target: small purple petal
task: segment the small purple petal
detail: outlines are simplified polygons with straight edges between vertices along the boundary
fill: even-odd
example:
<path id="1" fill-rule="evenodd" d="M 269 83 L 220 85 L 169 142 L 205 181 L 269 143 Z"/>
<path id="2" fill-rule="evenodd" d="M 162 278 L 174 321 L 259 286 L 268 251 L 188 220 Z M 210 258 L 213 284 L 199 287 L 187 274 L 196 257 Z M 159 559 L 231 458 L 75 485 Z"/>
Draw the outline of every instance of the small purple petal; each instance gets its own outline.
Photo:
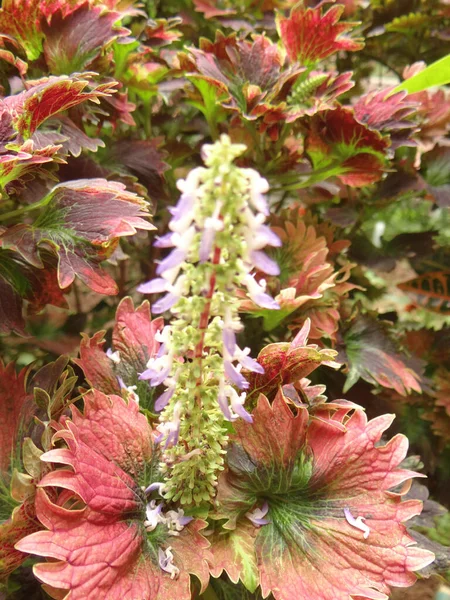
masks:
<path id="1" fill-rule="evenodd" d="M 194 206 L 196 197 L 191 193 L 182 193 L 178 202 L 176 206 L 169 208 L 169 212 L 171 213 L 173 217 L 172 221 L 176 221 L 180 219 L 188 213 L 189 213 Z"/>
<path id="2" fill-rule="evenodd" d="M 236 343 L 236 337 L 234 331 L 230 328 L 224 327 L 222 334 L 223 343 L 226 349 L 231 356 L 233 356 L 235 351 Z"/>
<path id="3" fill-rule="evenodd" d="M 160 444 L 164 437 L 164 433 L 160 433 L 159 435 L 154 438 L 155 445 L 156 444 Z"/>
<path id="4" fill-rule="evenodd" d="M 270 523 L 270 521 L 264 517 L 268 513 L 269 507 L 267 502 L 264 503 L 261 509 L 256 509 L 252 511 L 246 513 L 245 516 L 256 526 L 261 526 Z"/>
<path id="5" fill-rule="evenodd" d="M 258 526 L 262 526 L 268 524 L 270 521 L 268 519 L 262 518 L 248 517 L 251 522 L 255 525 Z"/>
<path id="6" fill-rule="evenodd" d="M 241 355 L 238 359 L 238 360 L 243 367 L 253 372 L 264 374 L 264 368 L 257 361 L 246 355 Z"/>
<path id="7" fill-rule="evenodd" d="M 253 418 L 252 418 L 251 414 L 246 411 L 242 404 L 238 403 L 232 403 L 232 408 L 236 414 L 245 420 L 246 422 L 251 423 L 253 422 Z"/>
<path id="8" fill-rule="evenodd" d="M 159 492 L 162 486 L 163 488 L 164 484 L 165 483 L 159 482 L 155 482 L 151 484 L 145 489 L 145 494 L 149 494 L 154 491 L 158 491 Z"/>
<path id="9" fill-rule="evenodd" d="M 179 297 L 171 293 L 168 293 L 157 301 L 157 302 L 152 305 L 152 312 L 155 314 L 160 314 L 170 309 L 179 299 Z"/>
<path id="10" fill-rule="evenodd" d="M 263 308 L 271 309 L 272 310 L 276 310 L 280 309 L 280 305 L 272 298 L 267 294 L 262 292 L 257 294 L 252 295 L 251 298 L 256 304 Z"/>
<path id="11" fill-rule="evenodd" d="M 156 278 L 138 286 L 137 291 L 141 293 L 148 294 L 161 293 L 167 291 L 168 282 L 161 278 Z"/>
<path id="12" fill-rule="evenodd" d="M 125 384 L 123 380 L 120 376 L 117 376 L 117 380 L 121 389 L 126 389 L 127 386 Z"/>
<path id="13" fill-rule="evenodd" d="M 179 426 L 176 430 L 169 433 L 165 444 L 165 448 L 166 448 L 170 445 L 175 445 L 178 443 L 179 435 Z"/>
<path id="14" fill-rule="evenodd" d="M 166 555 L 166 554 L 163 549 L 159 547 L 158 550 L 158 562 L 161 569 L 166 572 L 171 573 L 171 569 L 167 567 L 169 566 L 170 560 Z"/>
<path id="15" fill-rule="evenodd" d="M 280 274 L 280 269 L 278 265 L 275 261 L 271 259 L 263 252 L 258 250 L 250 251 L 250 258 L 254 266 L 264 273 L 271 275 L 276 276 Z"/>
<path id="16" fill-rule="evenodd" d="M 169 375 L 171 370 L 171 365 L 170 365 L 162 371 L 151 379 L 151 386 L 154 387 L 161 384 Z"/>
<path id="17" fill-rule="evenodd" d="M 156 358 L 160 358 L 161 356 L 165 355 L 167 350 L 166 345 L 163 341 L 160 346 L 156 355 Z M 153 310 L 153 307 L 152 308 Z"/>
<path id="18" fill-rule="evenodd" d="M 175 248 L 160 262 L 156 270 L 157 275 L 160 275 L 166 271 L 178 266 L 183 262 L 186 256 L 186 251 L 179 248 Z"/>
<path id="19" fill-rule="evenodd" d="M 203 233 L 201 240 L 199 251 L 199 259 L 201 263 L 206 262 L 210 257 L 211 252 L 216 234 L 215 230 L 211 228 L 207 228 Z"/>
<path id="20" fill-rule="evenodd" d="M 141 373 L 139 375 L 138 379 L 141 380 L 149 380 L 155 377 L 160 373 L 154 369 L 150 368 L 147 369 Z"/>
<path id="21" fill-rule="evenodd" d="M 228 400 L 225 394 L 221 393 L 219 393 L 218 398 L 218 403 L 221 410 L 224 416 L 227 421 L 233 421 L 232 417 L 231 412 L 229 408 Z"/>
<path id="22" fill-rule="evenodd" d="M 178 521 L 180 524 L 183 527 L 190 523 L 193 519 L 193 517 L 187 516 L 180 516 L 179 518 L 178 516 Z"/>
<path id="23" fill-rule="evenodd" d="M 249 383 L 242 375 L 234 366 L 231 362 L 224 360 L 224 369 L 225 373 L 229 380 L 235 384 L 238 388 L 242 389 L 246 389 L 249 387 Z"/>
<path id="24" fill-rule="evenodd" d="M 175 390 L 175 387 L 170 387 L 160 396 L 159 396 L 154 405 L 154 408 L 156 412 L 160 412 L 166 406 L 173 395 Z"/>
<path id="25" fill-rule="evenodd" d="M 174 247 L 173 238 L 174 233 L 170 232 L 163 235 L 164 236 L 157 237 L 153 245 L 154 247 L 163 248 L 165 248 Z"/>
<path id="26" fill-rule="evenodd" d="M 282 242 L 278 235 L 273 232 L 271 228 L 266 225 L 260 225 L 257 230 L 257 235 L 262 237 L 266 244 L 275 247 L 282 247 Z"/>

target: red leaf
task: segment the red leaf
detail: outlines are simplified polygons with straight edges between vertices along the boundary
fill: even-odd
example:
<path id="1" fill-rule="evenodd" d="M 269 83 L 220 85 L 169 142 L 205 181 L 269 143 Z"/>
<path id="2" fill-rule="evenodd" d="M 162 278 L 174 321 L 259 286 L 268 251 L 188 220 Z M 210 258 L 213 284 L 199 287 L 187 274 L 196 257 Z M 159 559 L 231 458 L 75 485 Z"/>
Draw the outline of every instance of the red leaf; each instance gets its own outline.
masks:
<path id="1" fill-rule="evenodd" d="M 117 142 L 112 150 L 113 160 L 123 164 L 132 174 L 137 175 L 142 183 L 151 190 L 160 185 L 160 181 L 163 174 L 169 167 L 167 163 L 162 158 L 166 155 L 157 148 L 160 143 L 160 139 L 148 140 L 132 140 L 122 139 Z"/>
<path id="2" fill-rule="evenodd" d="M 27 554 L 15 549 L 15 544 L 24 537 L 41 529 L 41 526 L 36 517 L 34 502 L 34 498 L 33 501 L 25 501 L 21 506 L 16 508 L 13 513 L 12 518 L 0 525 L 0 583 L 27 559 Z"/>
<path id="3" fill-rule="evenodd" d="M 341 5 L 334 6 L 324 12 L 323 7 L 331 2 L 324 0 L 313 8 L 305 8 L 303 1 L 299 2 L 291 11 L 289 18 L 279 17 L 277 23 L 280 36 L 291 61 L 297 61 L 303 64 L 313 64 L 341 50 L 350 51 L 360 50 L 363 46 L 360 39 L 353 40 L 343 35 L 352 29 L 357 23 L 343 22 L 338 22 L 345 8 Z"/>
<path id="4" fill-rule="evenodd" d="M 46 165 L 46 163 L 57 163 L 63 161 L 57 156 L 60 146 L 50 145 L 40 148 L 35 148 L 33 140 L 28 140 L 23 144 L 12 149 L 0 157 L 0 184 L 7 189 L 9 193 L 20 190 L 23 186 L 23 180 L 26 181 L 40 175 L 52 178 L 51 172 L 53 165 Z"/>
<path id="5" fill-rule="evenodd" d="M 206 0 L 193 0 L 194 7 L 197 12 L 203 13 L 205 19 L 210 19 L 216 17 L 231 15 L 236 13 L 236 10 L 231 8 L 223 9 L 219 8 L 214 1 Z"/>
<path id="6" fill-rule="evenodd" d="M 0 471 L 6 471 L 9 467 L 11 456 L 15 448 L 20 427 L 29 419 L 31 396 L 25 392 L 25 384 L 28 368 L 24 368 L 19 374 L 16 373 L 14 364 L 11 363 L 5 367 L 0 360 Z"/>
<path id="7" fill-rule="evenodd" d="M 351 109 L 340 107 L 335 109 L 322 112 L 312 117 L 306 143 L 306 150 L 312 161 L 315 168 L 322 168 L 326 167 L 337 171 L 337 175 L 344 184 L 360 187 L 379 180 L 383 173 L 385 159 L 384 154 L 389 144 L 378 131 L 372 130 L 357 121 Z"/>
<path id="8" fill-rule="evenodd" d="M 57 75 L 85 71 L 89 66 L 95 60 L 103 49 L 114 40 L 130 33 L 127 29 L 113 26 L 120 18 L 120 13 L 106 10 L 103 6 L 92 6 L 86 3 L 66 17 L 61 11 L 56 12 L 52 17 L 50 24 L 43 24 L 44 42 L 43 46 L 45 59 L 50 72 Z"/>
<path id="9" fill-rule="evenodd" d="M 94 390 L 86 395 L 84 415 L 73 407 L 73 421 L 66 419 L 55 437 L 64 440 L 68 447 L 55 449 L 43 455 L 42 459 L 51 463 L 71 466 L 72 470 L 58 469 L 45 476 L 41 483 L 42 487 L 57 487 L 72 491 L 85 502 L 85 508 L 70 510 L 52 502 L 43 490 L 38 491 L 36 502 L 36 514 L 47 530 L 30 535 L 15 545 L 19 550 L 56 559 L 56 562 L 41 563 L 35 566 L 35 573 L 40 580 L 53 587 L 69 590 L 72 600 L 109 600 L 113 598 L 151 598 L 157 600 L 191 600 L 189 571 L 199 577 L 203 590 L 208 582 L 207 548 L 209 544 L 199 533 L 207 524 L 197 519 L 182 530 L 179 537 L 169 537 L 165 525 L 159 525 L 153 534 L 147 534 L 144 525 L 146 518 L 146 497 L 140 488 L 152 455 L 152 433 L 147 421 L 134 402 L 128 403 L 116 396 L 108 397 Z M 173 580 L 158 565 L 158 548 L 173 547 L 174 563 L 180 570 L 179 579 Z"/>
<path id="10" fill-rule="evenodd" d="M 116 376 L 114 370 L 112 361 L 108 358 L 103 349 L 105 342 L 104 337 L 105 331 L 100 331 L 90 338 L 84 334 L 83 335 L 80 347 L 80 358 L 73 361 L 82 369 L 87 380 L 91 386 L 106 394 L 120 393 L 120 387 Z"/>
<path id="11" fill-rule="evenodd" d="M 271 408 L 266 398 L 260 397 L 252 424 L 239 422 L 228 455 L 228 470 L 220 477 L 217 497 L 218 509 L 217 518 L 229 517 L 229 527 L 248 527 L 246 513 L 252 508 L 268 504 L 267 523 L 257 529 L 254 551 L 259 569 L 263 598 L 271 592 L 276 600 L 317 600 L 319 594 L 321 600 L 347 600 L 351 598 L 386 600 L 391 586 L 408 587 L 416 581 L 413 571 L 423 568 L 434 559 L 433 553 L 412 546 L 414 542 L 402 522 L 420 513 L 422 504 L 415 500 L 402 501 L 401 495 L 389 490 L 409 480 L 415 473 L 397 468 L 406 456 L 408 441 L 403 435 L 395 436 L 387 445 L 379 445 L 382 434 L 392 421 L 392 415 L 385 415 L 368 422 L 363 411 L 354 405 L 323 405 L 309 424 L 306 409 L 294 415 L 279 394 Z M 234 550 L 230 548 L 228 558 L 218 554 L 222 566 L 230 564 Z M 367 529 L 355 526 L 351 518 L 364 517 Z"/>
<path id="12" fill-rule="evenodd" d="M 390 335 L 390 324 L 385 321 L 380 321 L 370 314 L 363 315 L 359 314 L 354 317 L 351 322 L 343 326 L 343 342 L 340 350 L 339 359 L 347 363 L 349 372 L 344 388 L 344 392 L 352 387 L 360 377 L 372 384 L 378 384 L 384 387 L 393 389 L 401 395 L 406 395 L 412 391 L 421 392 L 422 376 L 422 363 L 417 358 L 415 362 L 399 351 Z"/>
<path id="13" fill-rule="evenodd" d="M 97 265 L 111 253 L 118 238 L 136 233 L 136 229 L 153 230 L 154 226 L 144 219 L 147 215 L 147 204 L 137 195 L 126 190 L 123 184 L 99 179 L 71 181 L 56 185 L 44 201 L 46 209 L 33 225 L 19 224 L 8 229 L 1 238 L 2 247 L 19 252 L 27 262 L 39 268 L 43 266 L 40 254 L 40 246 L 53 249 L 58 257 L 58 276 L 60 288 L 67 288 L 77 276 L 93 290 L 105 294 L 113 294 L 117 291 L 115 282 Z"/>
<path id="14" fill-rule="evenodd" d="M 271 398 L 282 385 L 296 382 L 308 375 L 323 363 L 327 364 L 335 358 L 336 352 L 328 349 L 319 349 L 317 345 L 308 345 L 304 335 L 305 331 L 303 328 L 297 335 L 291 343 L 278 343 L 270 344 L 261 350 L 258 356 L 258 361 L 264 368 L 264 374 L 252 373 L 246 373 L 246 377 L 250 384 L 248 397 L 261 393 Z"/>
<path id="15" fill-rule="evenodd" d="M 34 82 L 33 87 L 17 95 L 6 97 L 3 101 L 5 108 L 13 114 L 14 125 L 18 132 L 26 138 L 30 137 L 35 130 L 48 118 L 61 112 L 78 105 L 88 100 L 99 103 L 99 98 L 107 96 L 116 91 L 116 83 L 112 82 L 95 85 L 90 82 L 90 74 L 85 72 L 82 76 L 74 75 L 70 77 L 66 76 L 43 78 Z"/>
<path id="16" fill-rule="evenodd" d="M 11 36 L 1 33 L 0 34 L 0 58 L 5 61 L 14 66 L 22 77 L 26 74 L 28 67 L 27 63 L 22 60 L 18 57 L 11 51 L 7 48 L 14 48 L 14 50 L 20 50 L 21 46 Z"/>
<path id="17" fill-rule="evenodd" d="M 164 318 L 158 318 L 151 321 L 150 305 L 148 301 L 144 301 L 140 306 L 135 309 L 131 298 L 127 297 L 122 300 L 117 308 L 115 325 L 112 338 L 114 350 L 119 352 L 122 361 L 128 366 L 135 371 L 139 371 L 144 370 L 148 360 L 156 355 L 159 349 L 160 343 L 155 340 L 155 334 L 164 327 Z"/>
<path id="18" fill-rule="evenodd" d="M 88 150 L 95 153 L 99 147 L 104 147 L 105 145 L 101 139 L 88 137 L 70 118 L 64 115 L 57 115 L 59 116 L 47 120 L 45 126 L 33 134 L 32 139 L 38 148 L 51 144 L 59 144 L 62 146 L 61 153 L 65 154 L 69 153 L 73 156 L 77 157 L 81 154 L 82 150 Z"/>
<path id="19" fill-rule="evenodd" d="M 220 576 L 224 570 L 231 581 L 235 584 L 242 581 L 247 589 L 254 592 L 259 584 L 259 575 L 254 548 L 255 538 L 259 530 L 249 521 L 244 520 L 239 523 L 239 528 L 223 532 L 220 528 L 207 538 L 211 544 L 211 551 L 213 555 L 213 561 L 210 571 L 212 576 L 216 578 Z"/>
<path id="20" fill-rule="evenodd" d="M 24 334 L 24 329 L 25 323 L 22 314 L 22 300 L 20 296 L 7 281 L 0 277 L 0 333 L 9 333 L 13 331 L 20 334 Z"/>
<path id="21" fill-rule="evenodd" d="M 135 309 L 131 298 L 127 297 L 120 302 L 116 314 L 116 319 L 112 338 L 114 351 L 119 353 L 120 361 L 118 365 L 114 365 L 113 361 L 107 357 L 104 351 L 104 330 L 90 338 L 83 336 L 80 348 L 80 358 L 73 361 L 84 371 L 86 378 L 93 387 L 105 393 L 120 393 L 118 376 L 128 385 L 138 383 L 137 378 L 138 374 L 145 370 L 148 360 L 157 354 L 160 344 L 155 339 L 156 332 L 163 328 L 164 322 L 162 318 L 151 320 L 150 306 L 147 300 Z"/>
<path id="22" fill-rule="evenodd" d="M 61 10 L 64 16 L 69 14 L 87 0 L 3 0 L 0 12 L 0 30 L 18 40 L 25 49 L 29 60 L 32 61 L 37 59 L 42 51 L 42 43 L 44 39 L 44 34 L 42 30 L 42 24 L 45 19 L 49 20 L 56 11 Z"/>

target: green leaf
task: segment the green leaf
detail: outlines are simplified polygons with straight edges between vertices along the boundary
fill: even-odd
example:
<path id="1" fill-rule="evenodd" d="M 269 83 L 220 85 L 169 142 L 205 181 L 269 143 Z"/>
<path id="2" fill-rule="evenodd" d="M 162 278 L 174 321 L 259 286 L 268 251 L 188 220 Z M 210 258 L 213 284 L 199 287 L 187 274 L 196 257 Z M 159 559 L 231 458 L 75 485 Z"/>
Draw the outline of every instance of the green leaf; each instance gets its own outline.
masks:
<path id="1" fill-rule="evenodd" d="M 450 83 L 450 54 L 445 57 L 433 63 L 420 72 L 405 81 L 390 92 L 390 95 L 400 91 L 404 90 L 411 94 L 423 91 L 431 87 L 445 85 Z"/>

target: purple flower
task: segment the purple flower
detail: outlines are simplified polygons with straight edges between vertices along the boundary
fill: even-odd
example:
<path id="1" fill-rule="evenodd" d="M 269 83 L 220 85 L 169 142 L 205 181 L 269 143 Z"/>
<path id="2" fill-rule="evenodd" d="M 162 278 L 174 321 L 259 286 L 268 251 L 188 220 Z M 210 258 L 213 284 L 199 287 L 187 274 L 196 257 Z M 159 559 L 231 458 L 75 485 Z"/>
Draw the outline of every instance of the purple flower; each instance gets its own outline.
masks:
<path id="1" fill-rule="evenodd" d="M 155 412 L 159 412 L 163 410 L 173 395 L 175 390 L 175 386 L 171 386 L 161 395 L 158 398 L 155 402 L 154 407 Z"/>
<path id="2" fill-rule="evenodd" d="M 171 293 L 168 293 L 152 305 L 152 312 L 155 314 L 160 314 L 170 309 L 179 300 L 179 296 L 177 296 Z"/>
<path id="3" fill-rule="evenodd" d="M 219 406 L 226 420 L 231 421 L 233 420 L 229 406 L 228 398 L 225 392 L 224 382 L 222 378 L 220 385 L 219 393 L 217 398 Z"/>
<path id="4" fill-rule="evenodd" d="M 255 360 L 242 352 L 237 358 L 240 364 L 246 369 L 253 372 L 264 374 L 264 368 Z"/>
<path id="5" fill-rule="evenodd" d="M 253 421 L 251 414 L 246 411 L 242 404 L 238 403 L 234 404 L 232 401 L 231 406 L 235 413 L 249 423 L 252 423 Z"/>
<path id="6" fill-rule="evenodd" d="M 120 355 L 119 351 L 117 351 L 113 352 L 111 348 L 108 348 L 106 352 L 106 356 L 116 364 L 119 364 L 121 361 Z"/>
<path id="7" fill-rule="evenodd" d="M 250 295 L 251 299 L 259 306 L 267 309 L 276 310 L 280 309 L 280 306 L 272 297 L 265 293 L 262 292 L 254 295 Z"/>
<path id="8" fill-rule="evenodd" d="M 190 523 L 193 519 L 193 517 L 183 515 L 178 516 L 178 520 L 179 524 L 183 527 Z"/>
<path id="9" fill-rule="evenodd" d="M 166 271 L 178 266 L 183 262 L 186 257 L 187 252 L 188 251 L 180 248 L 175 248 L 160 262 L 156 270 L 157 275 L 160 275 Z"/>
<path id="10" fill-rule="evenodd" d="M 254 250 L 250 252 L 250 258 L 254 266 L 261 271 L 266 274 L 276 276 L 280 274 L 280 269 L 277 263 L 266 255 L 265 253 L 259 250 Z"/>
<path id="11" fill-rule="evenodd" d="M 282 247 L 282 241 L 275 232 L 273 232 L 271 228 L 266 225 L 262 224 L 257 228 L 256 233 L 259 244 L 257 244 L 261 247 L 267 245 L 275 247 Z"/>
<path id="12" fill-rule="evenodd" d="M 248 382 L 243 376 L 234 366 L 229 360 L 224 360 L 224 370 L 226 375 L 231 382 L 235 384 L 238 388 L 242 389 L 246 389 L 250 386 Z"/>
<path id="13" fill-rule="evenodd" d="M 263 506 L 260 508 L 256 508 L 253 510 L 246 513 L 245 516 L 256 526 L 260 526 L 268 524 L 270 522 L 268 519 L 264 518 L 268 512 L 269 508 L 268 503 L 264 502 Z"/>
<path id="14" fill-rule="evenodd" d="M 160 278 L 156 278 L 138 286 L 137 291 L 141 293 L 148 294 L 160 293 L 167 291 L 168 283 L 165 279 Z"/>
<path id="15" fill-rule="evenodd" d="M 158 491 L 159 494 L 164 486 L 164 483 L 162 482 L 154 482 L 151 484 L 146 488 L 144 493 L 147 495 L 153 492 L 154 491 Z"/>
<path id="16" fill-rule="evenodd" d="M 173 236 L 174 236 L 173 232 L 169 232 L 161 236 L 156 238 L 155 242 L 154 242 L 153 246 L 159 248 L 167 248 L 172 247 L 175 245 L 173 241 Z"/>
<path id="17" fill-rule="evenodd" d="M 235 351 L 236 343 L 236 337 L 234 332 L 232 328 L 228 327 L 224 327 L 222 333 L 222 338 L 225 348 L 232 357 Z"/>
<path id="18" fill-rule="evenodd" d="M 158 562 L 161 569 L 166 572 L 170 574 L 172 580 L 173 579 L 177 578 L 179 574 L 179 570 L 173 563 L 174 557 L 171 551 L 170 545 L 165 551 L 160 546 L 158 549 Z"/>
<path id="19" fill-rule="evenodd" d="M 175 222 L 179 220 L 190 213 L 194 207 L 196 199 L 196 197 L 193 193 L 187 192 L 182 193 L 178 202 L 175 207 L 170 207 L 169 210 L 173 217 L 172 222 Z"/>

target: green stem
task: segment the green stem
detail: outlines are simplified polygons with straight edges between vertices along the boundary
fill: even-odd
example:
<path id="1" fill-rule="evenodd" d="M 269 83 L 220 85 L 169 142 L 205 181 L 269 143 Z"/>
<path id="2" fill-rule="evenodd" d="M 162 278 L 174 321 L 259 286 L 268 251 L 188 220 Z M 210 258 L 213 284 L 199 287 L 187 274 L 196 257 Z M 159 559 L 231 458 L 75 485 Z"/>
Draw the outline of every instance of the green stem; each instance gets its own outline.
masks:
<path id="1" fill-rule="evenodd" d="M 8 220 L 17 216 L 19 216 L 28 212 L 42 207 L 46 205 L 49 201 L 49 197 L 47 196 L 35 203 L 30 205 L 24 206 L 15 210 L 0 215 L 0 222 Z"/>

